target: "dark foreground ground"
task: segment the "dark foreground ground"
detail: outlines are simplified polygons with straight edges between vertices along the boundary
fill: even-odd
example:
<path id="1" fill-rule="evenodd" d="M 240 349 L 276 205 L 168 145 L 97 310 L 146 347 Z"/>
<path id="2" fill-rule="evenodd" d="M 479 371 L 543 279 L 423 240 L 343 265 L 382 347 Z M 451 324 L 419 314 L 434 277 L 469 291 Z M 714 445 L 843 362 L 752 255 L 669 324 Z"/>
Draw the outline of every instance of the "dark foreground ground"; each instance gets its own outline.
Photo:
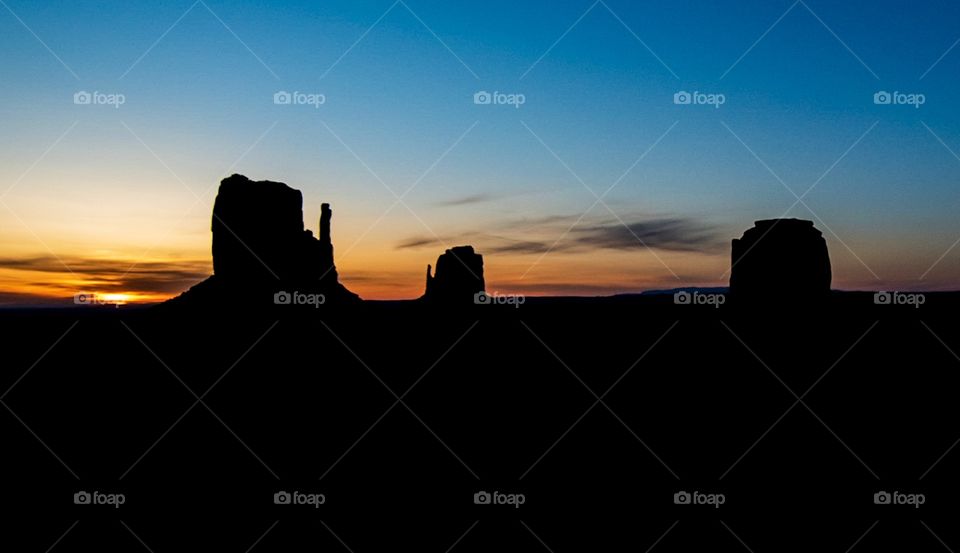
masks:
<path id="1" fill-rule="evenodd" d="M 149 309 L 86 309 L 0 312 L 2 344 L 1 409 L 3 535 L 15 551 L 175 551 L 700 551 L 960 551 L 960 479 L 960 401 L 960 328 L 956 295 L 928 295 L 922 308 L 873 304 L 872 295 L 845 295 L 820 308 L 772 299 L 766 311 L 673 305 L 670 297 L 528 302 L 518 308 L 494 305 L 442 311 L 411 303 L 370 303 L 344 312 L 330 307 L 210 314 Z M 77 492 L 124 495 L 122 506 L 73 504 Z M 323 506 L 274 504 L 277 493 L 323 494 Z M 475 504 L 476 493 L 524 494 L 522 506 Z M 719 502 L 723 505 L 676 505 L 678 491 Z M 874 504 L 878 491 L 922 506 Z"/>

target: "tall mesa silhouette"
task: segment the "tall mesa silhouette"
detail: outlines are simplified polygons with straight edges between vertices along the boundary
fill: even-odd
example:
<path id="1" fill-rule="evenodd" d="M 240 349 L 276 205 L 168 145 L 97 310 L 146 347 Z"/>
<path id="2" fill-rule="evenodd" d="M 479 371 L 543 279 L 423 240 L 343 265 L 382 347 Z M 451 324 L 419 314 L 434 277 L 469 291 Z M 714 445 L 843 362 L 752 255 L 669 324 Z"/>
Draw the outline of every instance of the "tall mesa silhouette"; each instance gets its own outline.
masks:
<path id="1" fill-rule="evenodd" d="M 170 301 L 175 305 L 215 304 L 220 305 L 242 302 L 248 306 L 264 306 L 274 302 L 274 296 L 277 292 L 322 294 L 325 304 L 356 303 L 361 299 L 340 283 L 334 262 L 331 228 L 332 211 L 329 204 L 322 203 L 318 237 L 304 227 L 301 192 L 284 183 L 271 181 L 253 181 L 242 175 L 235 174 L 221 181 L 213 210 L 211 226 L 214 275 Z"/>
<path id="2" fill-rule="evenodd" d="M 815 300 L 823 299 L 829 294 L 832 276 L 828 249 L 821 232 L 815 228 L 812 221 L 791 218 L 762 220 L 756 221 L 754 227 L 745 231 L 741 238 L 732 240 L 730 287 L 731 297 L 740 303 L 759 303 L 784 294 L 789 294 L 795 298 Z"/>

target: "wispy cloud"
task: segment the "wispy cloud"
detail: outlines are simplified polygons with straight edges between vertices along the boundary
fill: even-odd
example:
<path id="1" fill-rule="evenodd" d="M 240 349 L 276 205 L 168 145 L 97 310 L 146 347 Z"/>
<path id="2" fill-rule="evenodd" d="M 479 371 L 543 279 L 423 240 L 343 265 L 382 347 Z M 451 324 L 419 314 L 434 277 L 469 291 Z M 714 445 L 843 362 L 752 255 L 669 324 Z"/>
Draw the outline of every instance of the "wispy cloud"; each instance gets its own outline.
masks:
<path id="1" fill-rule="evenodd" d="M 435 206 L 444 207 L 453 207 L 487 202 L 494 199 L 493 195 L 485 193 L 481 193 L 439 201 L 434 203 Z"/>
<path id="2" fill-rule="evenodd" d="M 646 247 L 671 251 L 709 251 L 721 245 L 723 241 L 716 228 L 693 219 L 676 217 L 622 223 L 618 221 L 599 225 L 574 228 L 571 233 L 576 244 L 592 248 L 627 249 L 642 248 Z"/>
<path id="3" fill-rule="evenodd" d="M 547 251 L 575 253 L 604 249 L 644 249 L 649 248 L 667 251 L 712 253 L 725 247 L 726 238 L 716 226 L 692 217 L 664 217 L 646 218 L 636 217 L 624 222 L 614 220 L 582 221 L 570 228 L 578 218 L 565 216 L 548 216 L 535 220 L 510 221 L 497 225 L 499 229 L 507 231 L 497 235 L 481 232 L 467 232 L 452 236 L 437 237 L 420 235 L 410 237 L 398 244 L 397 249 L 411 249 L 433 247 L 457 243 L 472 244 L 484 253 L 495 254 L 541 254 Z"/>
<path id="4" fill-rule="evenodd" d="M 0 271 L 13 271 L 45 274 L 50 276 L 49 281 L 42 277 L 31 282 L 30 288 L 37 290 L 47 289 L 52 293 L 67 293 L 79 287 L 86 291 L 113 291 L 136 292 L 151 294 L 175 294 L 209 276 L 211 269 L 209 262 L 202 260 L 138 261 L 126 259 L 108 259 L 77 257 L 58 259 L 52 256 L 32 256 L 34 257 L 0 258 Z M 69 272 L 64 265 L 70 268 Z"/>

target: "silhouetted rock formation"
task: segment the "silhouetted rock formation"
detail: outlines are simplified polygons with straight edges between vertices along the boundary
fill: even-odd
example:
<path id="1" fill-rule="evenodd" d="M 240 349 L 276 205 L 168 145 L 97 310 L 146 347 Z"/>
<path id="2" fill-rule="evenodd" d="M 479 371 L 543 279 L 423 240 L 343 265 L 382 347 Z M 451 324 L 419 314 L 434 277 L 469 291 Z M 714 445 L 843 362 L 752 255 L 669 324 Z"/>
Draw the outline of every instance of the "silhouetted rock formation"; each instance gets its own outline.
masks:
<path id="1" fill-rule="evenodd" d="M 757 302 L 783 296 L 801 299 L 814 299 L 826 297 L 829 292 L 832 278 L 830 261 L 826 243 L 821 232 L 814 227 L 812 221 L 796 219 L 757 220 L 754 227 L 746 231 L 741 238 L 732 240 L 732 266 L 730 280 L 730 291 L 732 298 L 738 301 Z"/>
<path id="2" fill-rule="evenodd" d="M 473 303 L 475 294 L 484 290 L 485 286 L 483 274 L 483 256 L 474 252 L 473 246 L 459 246 L 447 250 L 439 257 L 437 261 L 435 274 L 431 275 L 431 266 L 427 265 L 426 287 L 423 299 L 433 302 L 442 303 Z"/>
<path id="3" fill-rule="evenodd" d="M 198 301 L 213 299 L 240 291 L 244 297 L 235 300 L 272 303 L 273 292 L 323 294 L 326 304 L 360 300 L 339 283 L 334 261 L 330 231 L 332 212 L 328 204 L 322 204 L 318 239 L 304 227 L 301 192 L 279 182 L 250 180 L 244 176 L 236 174 L 222 180 L 214 205 L 211 228 L 214 276 L 186 292 L 181 298 Z"/>

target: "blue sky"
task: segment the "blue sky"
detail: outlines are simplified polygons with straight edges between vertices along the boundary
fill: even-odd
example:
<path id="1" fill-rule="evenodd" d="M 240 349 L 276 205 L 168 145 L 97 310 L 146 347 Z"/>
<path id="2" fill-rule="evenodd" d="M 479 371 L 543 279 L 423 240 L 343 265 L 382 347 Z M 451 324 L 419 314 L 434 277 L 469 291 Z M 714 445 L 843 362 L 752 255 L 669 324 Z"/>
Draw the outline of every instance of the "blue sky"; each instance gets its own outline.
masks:
<path id="1" fill-rule="evenodd" d="M 34 2 L 3 0 L 0 17 L 0 182 L 13 189 L 0 199 L 0 257 L 7 260 L 58 257 L 65 263 L 195 263 L 198 279 L 209 260 L 209 214 L 218 181 L 230 171 L 288 183 L 304 192 L 307 224 L 314 227 L 321 200 L 334 203 L 338 265 L 346 283 L 366 297 L 411 297 L 422 287 L 422 269 L 446 247 L 468 241 L 487 253 L 488 280 L 505 291 L 607 293 L 659 287 L 723 284 L 730 242 L 757 219 L 783 216 L 799 194 L 817 184 L 789 216 L 813 219 L 828 239 L 838 288 L 954 288 L 960 272 L 960 248 L 939 259 L 960 235 L 955 209 L 960 202 L 960 149 L 960 52 L 957 2 L 701 2 L 490 2 L 467 4 L 422 0 L 363 2 Z M 651 243 L 602 247 L 584 238 L 590 229 L 656 229 L 663 220 L 678 220 L 698 238 L 658 241 L 658 232 L 643 235 Z M 37 267 L 5 271 L 2 282 L 12 288 L 60 273 Z M 273 94 L 279 90 L 324 95 L 321 106 L 273 104 Z M 122 107 L 73 104 L 77 91 L 124 95 Z M 876 91 L 924 94 L 923 106 L 874 104 Z M 677 91 L 723 94 L 722 106 L 673 104 Z M 477 91 L 524 95 L 523 106 L 474 104 Z M 188 284 L 179 281 L 155 286 L 168 294 Z M 415 188 L 385 216 L 398 194 L 416 182 Z M 89 274 L 92 284 L 124 285 Z M 616 187 L 588 212 L 598 196 L 616 182 Z"/>

